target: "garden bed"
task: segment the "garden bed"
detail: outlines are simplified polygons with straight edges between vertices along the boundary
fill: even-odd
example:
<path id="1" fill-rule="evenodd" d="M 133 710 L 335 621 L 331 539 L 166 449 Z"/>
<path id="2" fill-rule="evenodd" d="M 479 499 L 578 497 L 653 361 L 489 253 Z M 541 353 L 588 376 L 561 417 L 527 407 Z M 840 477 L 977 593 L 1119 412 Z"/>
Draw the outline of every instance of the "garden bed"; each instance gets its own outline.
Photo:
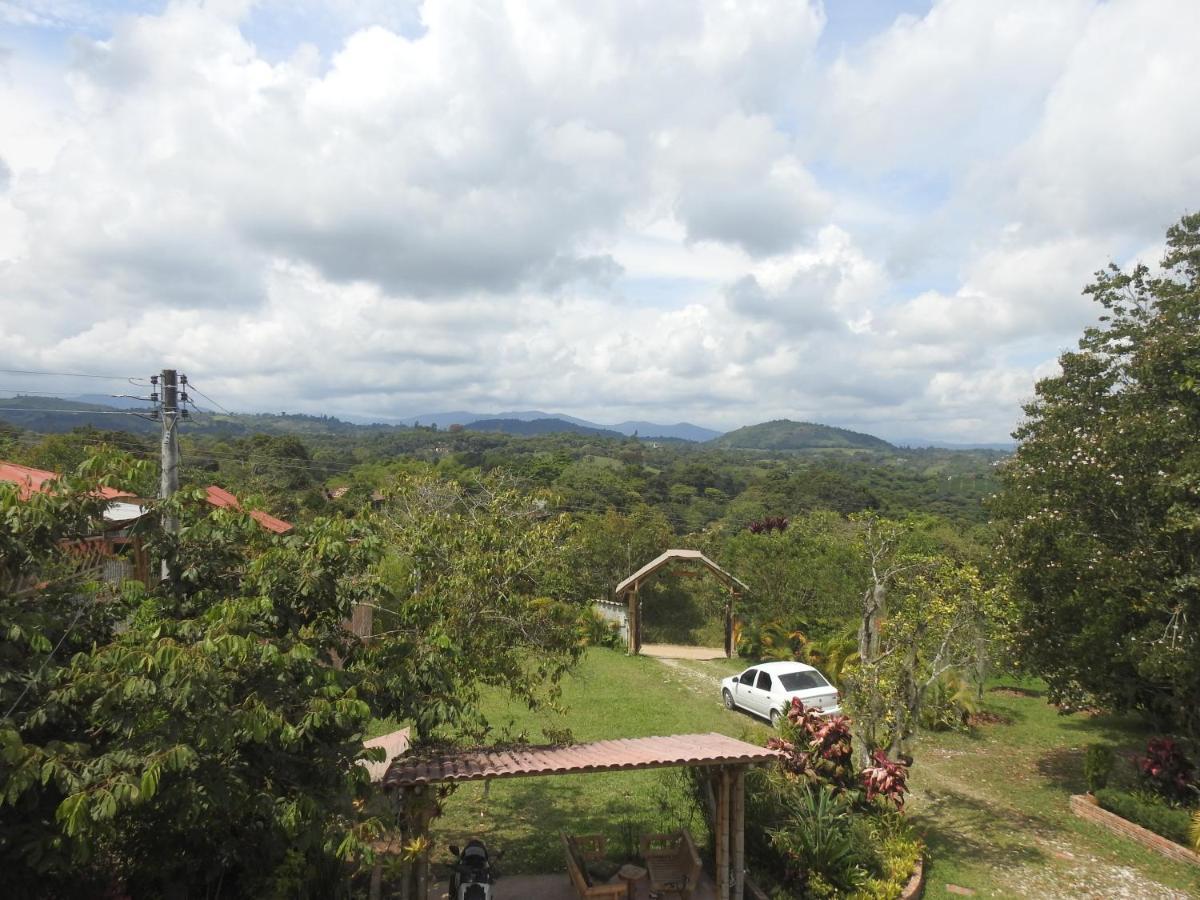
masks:
<path id="1" fill-rule="evenodd" d="M 1177 843 L 1101 807 L 1094 796 L 1085 794 L 1070 796 L 1070 808 L 1075 815 L 1100 825 L 1115 834 L 1130 839 L 1175 861 L 1200 867 L 1200 855 Z"/>

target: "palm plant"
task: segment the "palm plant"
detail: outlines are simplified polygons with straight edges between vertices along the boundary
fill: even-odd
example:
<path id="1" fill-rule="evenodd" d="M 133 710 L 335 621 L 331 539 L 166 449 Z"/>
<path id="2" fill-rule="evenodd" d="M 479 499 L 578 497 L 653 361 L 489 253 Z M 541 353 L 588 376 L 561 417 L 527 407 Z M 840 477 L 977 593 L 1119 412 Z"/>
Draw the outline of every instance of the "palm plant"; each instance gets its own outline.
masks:
<path id="1" fill-rule="evenodd" d="M 850 674 L 859 661 L 859 650 L 856 634 L 851 630 L 818 641 L 806 642 L 803 661 L 817 668 L 840 689 L 844 689 L 844 678 Z"/>

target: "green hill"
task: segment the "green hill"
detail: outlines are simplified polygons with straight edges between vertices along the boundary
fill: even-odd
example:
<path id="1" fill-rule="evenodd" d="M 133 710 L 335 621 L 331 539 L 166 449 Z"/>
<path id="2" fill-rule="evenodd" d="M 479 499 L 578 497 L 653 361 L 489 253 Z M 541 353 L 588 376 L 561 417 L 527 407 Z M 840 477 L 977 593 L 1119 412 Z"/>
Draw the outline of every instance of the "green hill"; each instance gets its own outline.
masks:
<path id="1" fill-rule="evenodd" d="M 773 451 L 820 449 L 853 449 L 887 451 L 896 449 L 892 444 L 874 436 L 841 428 L 819 424 L 786 420 L 778 420 L 736 429 L 709 442 L 710 446 L 728 449 L 743 449 Z"/>
<path id="2" fill-rule="evenodd" d="M 485 419 L 472 422 L 463 427 L 469 431 L 492 432 L 526 436 L 563 433 L 570 433 L 608 438 L 621 439 L 625 436 L 618 432 L 605 429 L 593 428 L 555 418 L 546 418 L 527 421 L 514 419 Z"/>

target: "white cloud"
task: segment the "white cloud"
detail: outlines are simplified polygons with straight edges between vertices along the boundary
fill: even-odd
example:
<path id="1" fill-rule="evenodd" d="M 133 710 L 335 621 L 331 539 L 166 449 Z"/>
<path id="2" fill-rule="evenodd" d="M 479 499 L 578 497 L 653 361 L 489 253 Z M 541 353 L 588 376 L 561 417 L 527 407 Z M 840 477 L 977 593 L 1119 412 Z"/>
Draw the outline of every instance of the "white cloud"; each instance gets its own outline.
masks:
<path id="1" fill-rule="evenodd" d="M 822 70 L 817 53 L 826 16 L 817 2 L 480 3 L 452 0 L 349 9 L 341 0 L 305 0 L 304 5 L 176 2 L 155 15 L 91 17 L 69 4 L 2 4 L 7 19 L 82 29 L 69 66 L 17 40 L 0 79 L 0 285 L 0 353 L 16 367 L 144 372 L 170 362 L 195 374 L 225 406 L 256 407 L 269 394 L 284 408 L 386 415 L 450 408 L 550 407 L 599 419 L 686 418 L 725 427 L 782 415 L 852 425 L 892 435 L 1003 439 L 1036 377 L 1095 314 L 1080 289 L 1105 262 L 1147 253 L 1200 189 L 1200 68 L 1190 45 L 1200 8 L 1187 0 L 1035 3 L 941 0 L 919 16 L 905 15 Z"/>

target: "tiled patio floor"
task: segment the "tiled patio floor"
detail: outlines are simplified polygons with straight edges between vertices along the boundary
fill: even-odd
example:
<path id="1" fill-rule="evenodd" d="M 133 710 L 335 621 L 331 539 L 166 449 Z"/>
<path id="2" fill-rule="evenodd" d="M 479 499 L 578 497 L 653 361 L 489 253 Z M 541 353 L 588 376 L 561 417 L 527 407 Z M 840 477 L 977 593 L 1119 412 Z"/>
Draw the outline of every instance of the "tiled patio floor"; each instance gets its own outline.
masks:
<path id="1" fill-rule="evenodd" d="M 494 900 L 579 900 L 565 873 L 550 875 L 515 875 L 502 877 L 495 884 Z M 700 884 L 692 894 L 693 900 L 716 900 L 715 884 L 705 874 Z M 439 882 L 430 889 L 429 900 L 448 900 L 447 884 Z M 635 884 L 635 900 L 649 900 L 648 882 L 644 879 Z M 677 900 L 677 895 L 667 894 L 668 900 Z"/>

